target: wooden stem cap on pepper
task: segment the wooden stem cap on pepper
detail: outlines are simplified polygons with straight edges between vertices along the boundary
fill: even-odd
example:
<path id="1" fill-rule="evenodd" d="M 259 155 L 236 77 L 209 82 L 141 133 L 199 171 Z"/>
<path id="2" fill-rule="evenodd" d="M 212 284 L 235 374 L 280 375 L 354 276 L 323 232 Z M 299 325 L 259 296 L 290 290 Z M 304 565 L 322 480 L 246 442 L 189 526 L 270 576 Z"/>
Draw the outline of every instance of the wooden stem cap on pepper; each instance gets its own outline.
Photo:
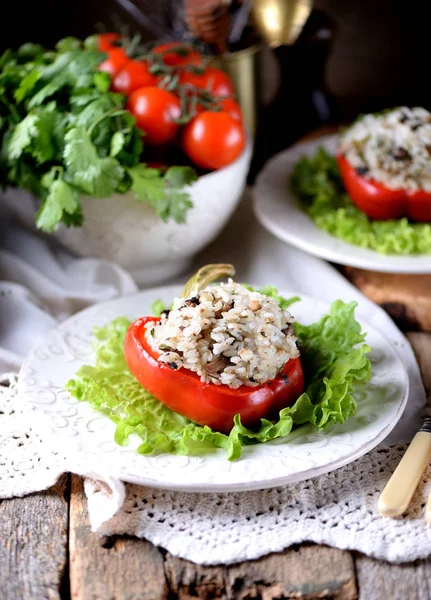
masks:
<path id="1" fill-rule="evenodd" d="M 181 296 L 185 298 L 190 297 L 200 290 L 207 286 L 213 282 L 224 278 L 233 277 L 235 274 L 235 269 L 233 265 L 225 263 L 215 263 L 206 265 L 198 270 L 187 282 L 182 292 Z"/>

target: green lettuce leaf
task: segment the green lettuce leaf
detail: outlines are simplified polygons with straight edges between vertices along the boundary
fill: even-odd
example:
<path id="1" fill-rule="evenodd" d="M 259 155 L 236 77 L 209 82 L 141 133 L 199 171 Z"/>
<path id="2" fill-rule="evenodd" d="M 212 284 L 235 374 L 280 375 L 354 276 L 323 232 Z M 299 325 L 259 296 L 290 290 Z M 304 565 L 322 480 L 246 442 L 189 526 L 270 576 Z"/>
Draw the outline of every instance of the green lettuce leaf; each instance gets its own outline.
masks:
<path id="1" fill-rule="evenodd" d="M 270 297 L 277 301 L 282 309 L 284 310 L 296 302 L 301 301 L 299 296 L 288 298 L 284 298 L 283 296 L 279 295 L 276 287 L 272 285 L 267 285 L 260 288 L 255 288 L 252 286 L 246 284 L 242 284 L 245 288 L 251 291 L 255 290 L 262 294 Z"/>
<path id="2" fill-rule="evenodd" d="M 212 431 L 209 427 L 202 427 L 175 413 L 159 402 L 140 385 L 128 369 L 123 350 L 124 337 L 131 322 L 125 318 L 118 318 L 106 326 L 95 330 L 95 365 L 81 367 L 74 378 L 68 382 L 67 388 L 77 400 L 90 402 L 91 406 L 107 415 L 116 424 L 115 441 L 121 445 L 127 445 L 131 433 L 136 435 L 142 440 L 137 452 L 144 454 L 168 452 L 185 455 L 201 455 L 216 448 L 225 449 L 229 461 L 241 457 L 242 447 L 287 436 L 295 426 L 310 423 L 321 430 L 333 423 L 342 423 L 357 410 L 353 395 L 354 385 L 368 381 L 372 369 L 367 354 L 371 348 L 364 343 L 364 335 L 354 317 L 355 303 L 346 304 L 337 300 L 332 306 L 329 314 L 309 326 L 295 324 L 295 330 L 302 348 L 301 355 L 306 381 L 305 391 L 292 406 L 280 411 L 278 420 L 274 422 L 264 419 L 256 431 L 243 426 L 238 415 L 234 418 L 233 427 L 229 435 Z M 154 307 L 159 310 L 163 308 L 160 302 Z M 277 294 L 276 288 L 271 288 L 271 294 Z"/>
<path id="3" fill-rule="evenodd" d="M 162 312 L 166 309 L 166 305 L 165 304 L 161 299 L 157 299 L 152 303 L 151 308 L 152 312 L 155 316 L 160 317 Z"/>
<path id="4" fill-rule="evenodd" d="M 357 208 L 344 190 L 336 161 L 325 149 L 319 148 L 313 156 L 301 158 L 294 167 L 290 182 L 293 190 L 303 203 L 305 210 L 319 228 L 334 236 L 354 245 L 373 250 L 385 255 L 402 255 L 431 254 L 431 223 L 410 223 L 406 218 L 397 220 L 383 221 L 373 221 Z"/>
<path id="5" fill-rule="evenodd" d="M 107 414 L 117 426 L 114 439 L 120 445 L 126 445 L 131 434 L 137 434 L 142 440 L 137 452 L 144 454 L 168 452 L 175 454 L 186 454 L 202 453 L 209 449 L 223 448 L 231 459 L 239 457 L 242 450 L 239 442 L 228 436 L 213 431 L 208 427 L 201 427 L 192 423 L 187 419 L 173 412 L 158 401 L 141 386 L 130 372 L 124 357 L 123 347 L 125 334 L 131 322 L 125 318 L 118 318 L 105 327 L 96 328 L 94 346 L 96 357 L 95 366 L 84 366 L 79 369 L 75 379 L 68 382 L 67 387 L 73 396 L 80 400 L 88 401 L 95 409 Z"/>

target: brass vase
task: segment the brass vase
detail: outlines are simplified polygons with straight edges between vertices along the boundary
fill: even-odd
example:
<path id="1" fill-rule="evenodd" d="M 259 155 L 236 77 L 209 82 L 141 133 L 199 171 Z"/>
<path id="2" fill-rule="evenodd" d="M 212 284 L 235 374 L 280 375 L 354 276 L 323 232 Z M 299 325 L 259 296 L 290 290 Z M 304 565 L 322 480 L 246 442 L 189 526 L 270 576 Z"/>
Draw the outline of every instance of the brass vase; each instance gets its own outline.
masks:
<path id="1" fill-rule="evenodd" d="M 312 0 L 254 0 L 252 7 L 252 18 L 255 28 L 268 45 L 273 48 L 283 45 L 290 45 L 294 44 L 301 32 L 309 16 L 312 9 Z"/>
<path id="2" fill-rule="evenodd" d="M 259 78 L 259 62 L 260 44 L 255 44 L 239 51 L 227 53 L 216 57 L 210 63 L 226 72 L 232 79 L 235 89 L 238 101 L 242 109 L 245 127 L 253 139 L 256 130 Z"/>

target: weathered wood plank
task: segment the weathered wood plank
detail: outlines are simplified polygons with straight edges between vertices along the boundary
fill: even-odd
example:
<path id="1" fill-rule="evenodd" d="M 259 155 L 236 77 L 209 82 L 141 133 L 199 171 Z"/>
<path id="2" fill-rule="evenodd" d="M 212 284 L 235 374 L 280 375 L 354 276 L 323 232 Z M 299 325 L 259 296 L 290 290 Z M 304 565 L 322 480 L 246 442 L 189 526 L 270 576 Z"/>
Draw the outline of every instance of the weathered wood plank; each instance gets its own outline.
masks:
<path id="1" fill-rule="evenodd" d="M 167 587 L 164 574 L 163 557 L 156 547 L 145 541 L 132 538 L 111 538 L 107 544 L 95 534 L 91 533 L 88 517 L 86 498 L 84 494 L 82 480 L 76 476 L 72 476 L 72 485 L 70 505 L 70 538 L 69 543 L 70 565 L 70 590 L 72 600 L 165 600 L 167 596 Z"/>
<path id="2" fill-rule="evenodd" d="M 222 567 L 201 567 L 190 562 L 176 558 L 167 553 L 165 560 L 165 572 L 171 598 L 175 598 L 179 600 L 185 600 L 192 597 L 201 600 L 208 600 L 212 599 L 223 600 L 228 600 L 230 596 L 226 588 L 227 584 L 227 575 L 226 568 Z"/>
<path id="3" fill-rule="evenodd" d="M 171 593 L 180 600 L 193 597 L 205 600 L 216 598 L 231 600 L 246 600 L 252 599 L 273 600 L 283 598 L 308 599 L 317 598 L 339 600 L 356 600 L 357 594 L 353 560 L 350 553 L 331 548 L 308 545 L 297 550 L 291 549 L 279 554 L 271 554 L 260 559 L 226 567 L 202 567 L 167 555 L 165 563 L 166 575 Z"/>
<path id="4" fill-rule="evenodd" d="M 431 275 L 396 274 L 367 271 L 346 266 L 343 271 L 350 281 L 368 297 L 385 309 L 399 326 L 405 330 L 411 329 L 429 332 L 431 331 Z"/>
<path id="5" fill-rule="evenodd" d="M 421 561 L 403 565 L 392 565 L 363 556 L 359 556 L 356 560 L 356 565 L 358 585 L 360 591 L 359 600 L 429 600 L 431 596 L 431 560 Z"/>
<path id="6" fill-rule="evenodd" d="M 2 501 L 0 505 L 0 599 L 5 600 L 60 600 L 60 588 L 67 561 L 67 531 L 68 525 L 67 476 L 63 476 L 55 486 L 44 492 L 25 497 Z"/>

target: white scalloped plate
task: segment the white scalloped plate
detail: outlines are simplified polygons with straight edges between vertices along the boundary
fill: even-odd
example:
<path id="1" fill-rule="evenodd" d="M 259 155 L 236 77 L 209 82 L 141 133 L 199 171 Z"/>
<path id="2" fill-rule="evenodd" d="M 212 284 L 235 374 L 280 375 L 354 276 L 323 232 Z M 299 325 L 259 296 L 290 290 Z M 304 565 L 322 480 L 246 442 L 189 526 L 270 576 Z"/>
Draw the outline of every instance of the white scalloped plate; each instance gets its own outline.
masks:
<path id="1" fill-rule="evenodd" d="M 310 478 L 336 469 L 358 458 L 373 448 L 389 434 L 401 416 L 408 398 L 408 380 L 407 375 L 395 351 L 381 334 L 370 326 L 362 324 L 367 333 L 367 341 L 374 349 L 372 353 L 373 373 L 370 383 L 358 387 L 355 394 L 358 402 L 358 413 L 343 425 L 333 426 L 320 433 L 309 426 L 298 429 L 287 438 L 244 448 L 243 458 L 229 463 L 220 449 L 204 457 L 187 457 L 165 454 L 157 456 L 143 456 L 136 453 L 137 440 L 124 449 L 113 442 L 115 425 L 105 416 L 95 411 L 85 402 L 77 402 L 63 388 L 81 365 L 91 363 L 93 356 L 91 347 L 93 326 L 105 324 L 116 317 L 126 315 L 132 319 L 151 313 L 150 306 L 154 300 L 160 298 L 168 304 L 180 290 L 176 287 L 165 287 L 141 292 L 86 309 L 66 321 L 44 338 L 32 351 L 22 367 L 19 378 L 20 397 L 33 411 L 35 426 L 46 428 L 47 440 L 67 454 L 67 469 L 84 474 L 93 474 L 159 488 L 199 492 L 239 491 L 274 487 Z M 302 295 L 302 300 L 293 306 L 295 316 L 301 323 L 311 323 L 329 310 L 328 305 Z"/>
<path id="2" fill-rule="evenodd" d="M 335 154 L 337 135 L 329 135 L 307 142 L 299 143 L 280 153 L 268 161 L 258 177 L 254 189 L 254 211 L 261 224 L 274 235 L 280 239 L 318 257 L 340 264 L 382 272 L 401 273 L 431 273 L 431 255 L 406 256 L 386 255 L 350 244 L 330 235 L 317 227 L 303 209 L 298 199 L 289 188 L 288 181 L 294 165 L 301 156 L 314 154 L 318 147 L 322 146 L 330 152 Z"/>

